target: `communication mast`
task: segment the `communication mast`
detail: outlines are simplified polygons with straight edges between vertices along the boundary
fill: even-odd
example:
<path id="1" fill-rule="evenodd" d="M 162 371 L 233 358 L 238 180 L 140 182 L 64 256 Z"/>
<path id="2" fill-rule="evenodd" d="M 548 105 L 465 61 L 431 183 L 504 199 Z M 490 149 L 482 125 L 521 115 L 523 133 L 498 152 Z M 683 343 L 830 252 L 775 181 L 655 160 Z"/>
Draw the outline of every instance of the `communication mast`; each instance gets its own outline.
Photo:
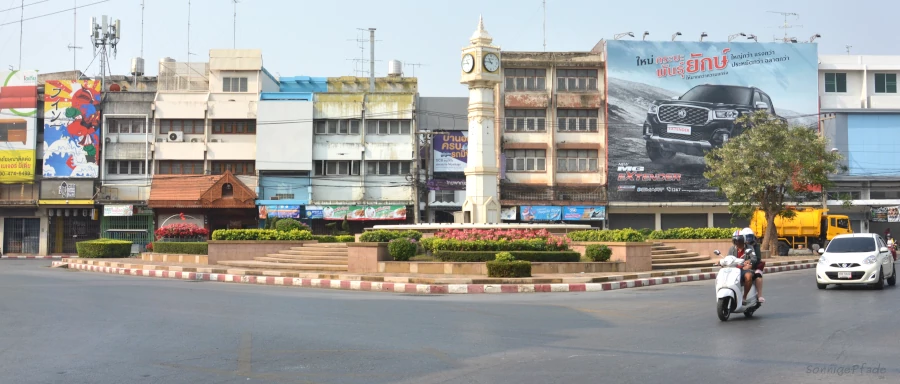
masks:
<path id="1" fill-rule="evenodd" d="M 103 15 L 99 24 L 96 17 L 91 17 L 91 26 L 90 31 L 95 55 L 99 54 L 100 58 L 101 72 L 101 89 L 104 89 L 106 82 L 106 73 L 109 51 L 111 49 L 113 58 L 116 58 L 117 48 L 120 38 L 121 24 L 119 19 L 113 20 L 107 16 Z"/>
<path id="2" fill-rule="evenodd" d="M 796 13 L 786 12 L 768 11 L 768 13 L 773 13 L 782 15 L 784 19 L 783 24 L 778 28 L 784 29 L 784 34 L 782 38 L 775 38 L 776 41 L 780 40 L 785 43 L 792 42 L 796 42 L 796 38 L 788 36 L 788 29 L 796 27 L 804 27 L 801 25 L 790 25 L 788 22 L 788 18 L 794 15 L 795 19 L 799 19 L 799 14 Z"/>

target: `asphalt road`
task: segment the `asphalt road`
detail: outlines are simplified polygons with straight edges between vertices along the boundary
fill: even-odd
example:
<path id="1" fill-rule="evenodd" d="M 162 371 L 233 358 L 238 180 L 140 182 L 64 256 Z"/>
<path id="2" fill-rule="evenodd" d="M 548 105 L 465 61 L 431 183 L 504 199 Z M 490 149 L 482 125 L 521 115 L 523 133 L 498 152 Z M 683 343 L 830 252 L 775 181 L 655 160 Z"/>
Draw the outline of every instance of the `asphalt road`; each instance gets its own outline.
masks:
<path id="1" fill-rule="evenodd" d="M 198 282 L 118 276 L 47 268 L 49 261 L 0 261 L 0 381 L 7 383 L 424 383 L 706 383 L 710 382 L 799 383 L 900 383 L 900 289 L 891 286 L 882 291 L 852 288 L 816 290 L 812 269 L 767 275 L 765 291 L 768 301 L 751 320 L 737 314 L 724 324 L 717 319 L 711 281 L 592 293 L 567 293 L 424 296 Z M 837 368 L 865 364 L 869 371 L 855 374 Z"/>

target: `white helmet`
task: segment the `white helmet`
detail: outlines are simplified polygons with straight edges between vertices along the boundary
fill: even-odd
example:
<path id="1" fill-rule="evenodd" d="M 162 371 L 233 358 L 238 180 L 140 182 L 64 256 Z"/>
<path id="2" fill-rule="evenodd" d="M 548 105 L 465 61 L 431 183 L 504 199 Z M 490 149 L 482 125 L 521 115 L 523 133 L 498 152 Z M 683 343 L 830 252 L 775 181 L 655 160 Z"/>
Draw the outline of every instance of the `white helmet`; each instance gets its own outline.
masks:
<path id="1" fill-rule="evenodd" d="M 756 243 L 756 237 L 754 233 L 751 228 L 747 227 L 739 231 L 740 235 L 744 236 L 746 245 L 747 244 L 751 245 Z"/>

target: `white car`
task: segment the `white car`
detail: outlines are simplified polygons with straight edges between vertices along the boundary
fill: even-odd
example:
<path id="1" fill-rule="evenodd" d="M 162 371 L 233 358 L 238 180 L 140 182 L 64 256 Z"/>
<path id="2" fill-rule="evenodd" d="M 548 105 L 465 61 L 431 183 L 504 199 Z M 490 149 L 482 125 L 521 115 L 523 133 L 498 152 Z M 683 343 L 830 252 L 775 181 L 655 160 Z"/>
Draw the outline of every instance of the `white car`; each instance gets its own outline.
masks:
<path id="1" fill-rule="evenodd" d="M 896 274 L 894 262 L 890 251 L 880 236 L 876 234 L 848 234 L 836 236 L 828 245 L 826 249 L 819 249 L 821 256 L 816 268 L 817 288 L 824 289 L 831 284 L 866 284 L 875 289 L 883 289 L 885 280 L 893 287 L 896 283 Z"/>

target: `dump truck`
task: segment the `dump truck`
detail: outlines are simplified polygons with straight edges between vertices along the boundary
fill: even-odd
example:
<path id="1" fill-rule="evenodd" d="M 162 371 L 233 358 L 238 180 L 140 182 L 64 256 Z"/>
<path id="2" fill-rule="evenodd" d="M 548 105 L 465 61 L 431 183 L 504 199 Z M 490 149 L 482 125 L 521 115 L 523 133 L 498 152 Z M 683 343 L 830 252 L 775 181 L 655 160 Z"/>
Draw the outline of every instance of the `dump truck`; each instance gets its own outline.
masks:
<path id="1" fill-rule="evenodd" d="M 776 215 L 775 222 L 777 229 L 778 243 L 777 254 L 781 256 L 787 256 L 790 249 L 802 246 L 809 249 L 816 245 L 821 248 L 826 246 L 836 235 L 853 233 L 848 216 L 828 214 L 828 210 L 820 208 L 791 208 L 795 213 L 794 218 L 788 219 Z M 752 216 L 750 227 L 761 239 L 765 234 L 767 223 L 764 211 L 756 210 Z"/>

